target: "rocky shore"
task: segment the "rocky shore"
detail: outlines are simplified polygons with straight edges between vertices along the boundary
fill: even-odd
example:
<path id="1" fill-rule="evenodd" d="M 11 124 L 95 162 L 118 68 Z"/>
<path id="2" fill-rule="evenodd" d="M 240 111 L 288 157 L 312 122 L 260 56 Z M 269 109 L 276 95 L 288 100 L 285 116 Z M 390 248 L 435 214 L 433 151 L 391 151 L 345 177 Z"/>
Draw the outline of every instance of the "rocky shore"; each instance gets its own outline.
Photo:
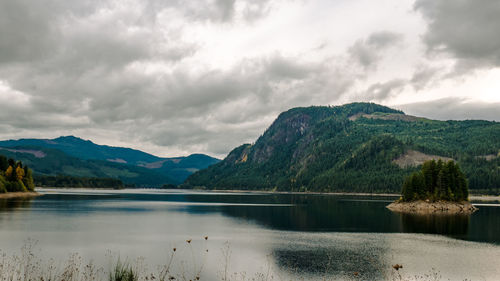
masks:
<path id="1" fill-rule="evenodd" d="M 407 213 L 420 214 L 471 214 L 477 210 L 471 203 L 467 201 L 459 202 L 439 201 L 435 202 L 431 202 L 419 200 L 419 201 L 406 202 L 398 201 L 392 203 L 387 206 L 388 209 L 395 212 Z"/>

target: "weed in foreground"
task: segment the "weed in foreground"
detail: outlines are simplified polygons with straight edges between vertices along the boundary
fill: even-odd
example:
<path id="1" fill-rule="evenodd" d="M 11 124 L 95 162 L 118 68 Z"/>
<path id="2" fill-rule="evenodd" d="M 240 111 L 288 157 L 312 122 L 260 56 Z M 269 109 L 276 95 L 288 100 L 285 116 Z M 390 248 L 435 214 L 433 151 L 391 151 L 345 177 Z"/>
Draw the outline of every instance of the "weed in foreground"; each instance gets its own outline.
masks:
<path id="1" fill-rule="evenodd" d="M 271 260 L 268 256 L 267 267 L 250 276 L 245 272 L 234 272 L 230 271 L 231 253 L 231 246 L 227 241 L 221 250 L 222 258 L 217 277 L 210 277 L 203 272 L 208 258 L 208 237 L 204 237 L 201 241 L 203 250 L 200 255 L 196 254 L 192 245 L 199 242 L 191 239 L 187 240 L 182 249 L 189 252 L 191 260 L 184 260 L 178 257 L 179 248 L 172 248 L 165 263 L 157 267 L 156 271 L 152 272 L 148 270 L 142 257 L 131 263 L 126 258 L 125 262 L 118 256 L 109 255 L 111 262 L 107 269 L 95 265 L 92 260 L 85 263 L 79 254 L 71 254 L 63 266 L 58 266 L 52 258 L 44 263 L 38 256 L 35 250 L 37 242 L 33 240 L 27 240 L 21 251 L 20 255 L 9 256 L 5 253 L 0 253 L 0 281 L 171 281 L 175 280 L 184 281 L 204 280 L 213 279 L 224 281 L 270 281 L 307 280 L 307 278 L 293 279 L 289 277 L 284 278 L 273 268 Z M 440 281 L 443 277 L 433 268 L 429 274 L 410 276 L 405 275 L 403 265 L 395 264 L 384 279 L 390 281 Z M 343 280 L 367 280 L 362 272 L 352 272 L 351 276 L 346 276 Z M 325 274 L 320 279 L 325 281 L 338 280 L 329 274 L 330 270 L 325 267 Z"/>

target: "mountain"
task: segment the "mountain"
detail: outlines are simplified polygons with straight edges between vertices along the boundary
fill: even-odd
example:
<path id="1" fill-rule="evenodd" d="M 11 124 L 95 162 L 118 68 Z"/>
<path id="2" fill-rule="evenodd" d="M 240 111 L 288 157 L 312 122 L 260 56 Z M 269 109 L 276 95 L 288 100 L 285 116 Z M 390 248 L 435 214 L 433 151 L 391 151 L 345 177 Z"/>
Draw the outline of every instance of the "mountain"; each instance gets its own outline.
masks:
<path id="1" fill-rule="evenodd" d="M 167 183 L 178 184 L 182 182 L 192 173 L 218 162 L 219 160 L 203 154 L 193 154 L 186 157 L 162 158 L 135 149 L 94 144 L 91 140 L 85 140 L 72 136 L 66 136 L 53 139 L 27 139 L 0 141 L 0 154 L 18 159 L 29 165 L 39 175 L 55 175 L 59 174 L 75 176 L 94 177 L 107 177 L 118 178 L 127 184 L 135 184 L 141 186 L 160 186 Z"/>
<path id="2" fill-rule="evenodd" d="M 479 189 L 499 192 L 500 184 L 500 123 L 477 120 L 455 121 L 440 121 L 406 115 L 401 111 L 371 103 L 353 103 L 341 106 L 294 108 L 282 113 L 254 144 L 244 144 L 232 150 L 224 160 L 190 176 L 184 183 L 184 187 L 204 187 L 210 189 L 238 189 L 300 191 L 390 192 L 399 192 L 404 178 L 417 169 L 420 164 L 429 159 L 456 160 L 467 175 L 471 189 Z"/>

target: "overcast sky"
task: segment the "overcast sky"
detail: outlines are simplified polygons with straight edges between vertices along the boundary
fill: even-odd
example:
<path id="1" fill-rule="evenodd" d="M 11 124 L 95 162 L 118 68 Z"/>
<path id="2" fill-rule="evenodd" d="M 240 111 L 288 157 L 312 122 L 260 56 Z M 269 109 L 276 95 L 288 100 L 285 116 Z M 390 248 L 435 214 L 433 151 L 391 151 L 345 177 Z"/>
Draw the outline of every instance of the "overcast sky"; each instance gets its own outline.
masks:
<path id="1" fill-rule="evenodd" d="M 315 105 L 336 105 L 357 101 L 370 101 L 402 109 L 408 114 L 440 119 L 475 119 L 500 120 L 500 2 L 496 0 L 290 0 L 200 0 L 194 1 L 172 0 L 43 0 L 0 0 L 0 139 L 35 138 L 51 138 L 63 135 L 75 135 L 102 144 L 132 147 L 162 156 L 175 156 L 199 152 L 222 158 L 237 145 L 255 140 L 281 112 L 293 107 Z"/>

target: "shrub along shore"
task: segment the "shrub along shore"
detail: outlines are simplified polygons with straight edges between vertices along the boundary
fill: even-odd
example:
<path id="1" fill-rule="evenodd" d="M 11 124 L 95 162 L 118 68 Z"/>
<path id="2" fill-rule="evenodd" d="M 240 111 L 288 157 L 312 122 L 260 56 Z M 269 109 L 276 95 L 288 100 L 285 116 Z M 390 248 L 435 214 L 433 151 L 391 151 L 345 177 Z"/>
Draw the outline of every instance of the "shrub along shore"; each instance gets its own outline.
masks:
<path id="1" fill-rule="evenodd" d="M 17 193 L 34 192 L 35 187 L 32 174 L 32 170 L 30 169 L 20 161 L 16 161 L 13 159 L 8 159 L 0 154 L 0 194 L 11 193 Z M 14 194 L 9 195 L 14 197 Z"/>

